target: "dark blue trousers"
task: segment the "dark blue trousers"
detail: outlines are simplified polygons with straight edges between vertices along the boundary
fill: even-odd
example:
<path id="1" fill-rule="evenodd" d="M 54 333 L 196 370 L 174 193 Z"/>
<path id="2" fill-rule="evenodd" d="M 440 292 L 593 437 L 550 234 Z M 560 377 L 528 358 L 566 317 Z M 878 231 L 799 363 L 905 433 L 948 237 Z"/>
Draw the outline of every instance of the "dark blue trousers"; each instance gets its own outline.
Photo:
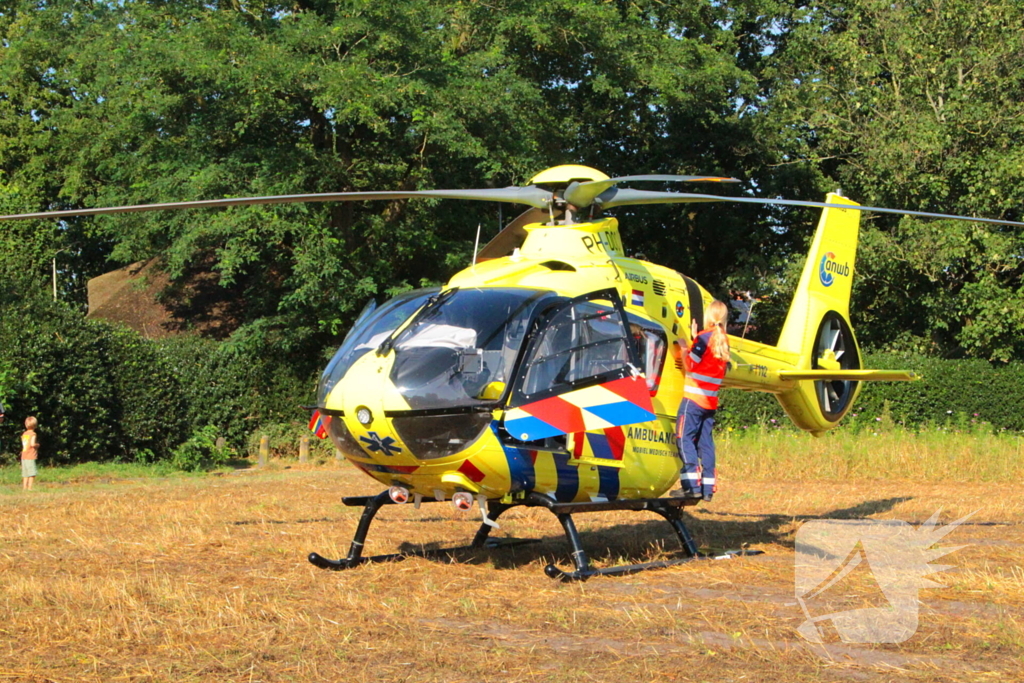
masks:
<path id="1" fill-rule="evenodd" d="M 681 473 L 681 486 L 684 491 L 697 491 L 706 496 L 711 496 L 715 489 L 715 450 L 712 434 L 715 418 L 716 410 L 702 408 L 690 399 L 685 398 L 680 405 L 676 430 L 679 451 L 683 461 L 683 467 Z"/>

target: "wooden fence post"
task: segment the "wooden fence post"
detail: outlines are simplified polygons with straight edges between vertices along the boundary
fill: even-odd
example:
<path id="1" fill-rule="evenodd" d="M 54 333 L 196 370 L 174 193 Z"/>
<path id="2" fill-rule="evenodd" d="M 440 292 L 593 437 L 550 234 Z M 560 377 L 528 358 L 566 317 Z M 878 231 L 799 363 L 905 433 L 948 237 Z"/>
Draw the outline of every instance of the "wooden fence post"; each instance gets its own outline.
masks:
<path id="1" fill-rule="evenodd" d="M 308 463 L 309 457 L 309 436 L 304 436 L 300 438 L 299 447 L 299 463 Z"/>
<path id="2" fill-rule="evenodd" d="M 266 465 L 269 452 L 269 437 L 265 435 L 260 437 L 259 454 L 258 464 L 262 467 Z"/>

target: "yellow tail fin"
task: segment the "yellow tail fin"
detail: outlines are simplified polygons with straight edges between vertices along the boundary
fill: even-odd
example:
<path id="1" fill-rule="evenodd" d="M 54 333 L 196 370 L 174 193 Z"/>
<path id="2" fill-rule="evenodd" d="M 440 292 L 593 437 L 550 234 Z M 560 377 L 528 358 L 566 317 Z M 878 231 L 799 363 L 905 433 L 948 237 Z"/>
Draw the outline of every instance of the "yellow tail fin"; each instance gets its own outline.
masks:
<path id="1" fill-rule="evenodd" d="M 797 425 L 818 434 L 834 427 L 849 408 L 859 389 L 859 383 L 852 380 L 852 375 L 841 373 L 861 369 L 860 353 L 849 320 L 849 310 L 858 240 L 860 211 L 826 207 L 822 213 L 795 295 L 781 333 L 778 347 L 797 355 L 796 371 L 835 371 L 836 378 L 812 379 L 813 372 L 804 379 L 796 379 L 801 375 L 791 375 L 794 387 L 777 395 L 780 402 Z M 836 194 L 828 194 L 826 203 L 858 205 Z"/>
<path id="2" fill-rule="evenodd" d="M 798 367 L 811 369 L 813 338 L 826 312 L 833 311 L 849 322 L 849 308 L 858 242 L 860 211 L 830 208 L 825 208 L 822 213 L 798 286 L 778 343 L 779 348 L 801 355 Z M 827 203 L 858 205 L 848 199 L 831 193 L 825 198 Z"/>

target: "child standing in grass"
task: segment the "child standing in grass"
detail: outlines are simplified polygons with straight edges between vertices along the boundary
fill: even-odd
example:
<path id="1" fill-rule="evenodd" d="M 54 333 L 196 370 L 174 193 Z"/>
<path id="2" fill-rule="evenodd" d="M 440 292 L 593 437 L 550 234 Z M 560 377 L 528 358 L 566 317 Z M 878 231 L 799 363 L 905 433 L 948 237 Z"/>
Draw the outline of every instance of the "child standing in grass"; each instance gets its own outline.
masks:
<path id="1" fill-rule="evenodd" d="M 21 435 L 22 447 L 21 458 L 23 482 L 23 490 L 32 490 L 37 471 L 36 463 L 38 455 L 38 439 L 35 431 L 38 424 L 37 419 L 33 416 L 28 416 L 25 421 L 26 431 Z"/>

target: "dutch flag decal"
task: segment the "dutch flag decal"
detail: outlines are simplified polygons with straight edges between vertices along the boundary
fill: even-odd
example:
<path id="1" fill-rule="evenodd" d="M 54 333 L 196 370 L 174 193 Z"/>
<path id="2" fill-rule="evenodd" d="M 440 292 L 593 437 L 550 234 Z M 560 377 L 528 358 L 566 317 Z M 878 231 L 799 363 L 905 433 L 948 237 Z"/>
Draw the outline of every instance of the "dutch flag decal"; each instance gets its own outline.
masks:
<path id="1" fill-rule="evenodd" d="M 636 290 L 632 290 L 631 305 L 638 307 L 644 307 L 644 292 L 640 290 Z"/>

